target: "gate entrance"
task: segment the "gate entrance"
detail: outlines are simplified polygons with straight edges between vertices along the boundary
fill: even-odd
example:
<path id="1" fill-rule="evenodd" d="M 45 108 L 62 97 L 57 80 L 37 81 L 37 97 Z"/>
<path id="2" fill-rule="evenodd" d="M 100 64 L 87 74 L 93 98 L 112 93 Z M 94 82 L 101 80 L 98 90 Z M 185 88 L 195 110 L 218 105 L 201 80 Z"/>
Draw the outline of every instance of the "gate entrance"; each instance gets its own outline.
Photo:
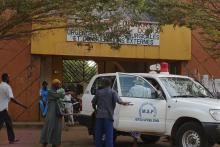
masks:
<path id="1" fill-rule="evenodd" d="M 78 91 L 79 86 L 85 87 L 89 82 L 92 77 L 98 73 L 98 68 L 97 63 L 91 60 L 71 60 L 67 59 L 69 60 L 63 60 L 63 86 L 67 89 L 72 89 Z"/>

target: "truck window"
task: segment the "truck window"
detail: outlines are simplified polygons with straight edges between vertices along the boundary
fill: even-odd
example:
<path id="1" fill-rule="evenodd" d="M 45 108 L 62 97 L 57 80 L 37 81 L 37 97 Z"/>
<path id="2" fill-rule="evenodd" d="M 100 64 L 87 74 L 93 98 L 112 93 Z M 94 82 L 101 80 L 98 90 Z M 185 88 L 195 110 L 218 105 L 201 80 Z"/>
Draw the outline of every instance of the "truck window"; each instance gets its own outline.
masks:
<path id="1" fill-rule="evenodd" d="M 118 94 L 118 90 L 117 79 L 115 79 L 112 89 L 116 91 Z"/>
<path id="2" fill-rule="evenodd" d="M 94 95 L 96 94 L 96 91 L 103 88 L 103 83 L 102 82 L 104 78 L 108 78 L 111 79 L 112 83 L 111 88 L 113 84 L 115 79 L 115 76 L 102 76 L 104 77 L 100 77 L 96 78 L 91 88 L 91 94 Z"/>
<path id="3" fill-rule="evenodd" d="M 204 88 L 201 84 L 195 81 L 188 78 L 176 77 L 161 77 L 162 85 L 163 83 L 165 87 L 172 98 L 176 98 L 189 97 L 199 98 L 204 97 L 202 98 L 212 97 L 212 96 L 208 90 Z"/>
<path id="4" fill-rule="evenodd" d="M 121 89 L 121 92 L 123 97 L 138 98 L 144 98 L 155 99 L 156 97 L 156 93 L 157 93 L 155 89 L 147 82 L 142 78 L 140 77 L 129 75 L 120 75 L 119 77 Z"/>
<path id="5" fill-rule="evenodd" d="M 165 94 L 160 85 L 157 81 L 158 80 L 152 79 L 154 78 L 144 77 L 150 84 L 154 86 L 154 88 L 155 88 L 160 92 L 161 92 L 163 97 L 166 98 Z"/>

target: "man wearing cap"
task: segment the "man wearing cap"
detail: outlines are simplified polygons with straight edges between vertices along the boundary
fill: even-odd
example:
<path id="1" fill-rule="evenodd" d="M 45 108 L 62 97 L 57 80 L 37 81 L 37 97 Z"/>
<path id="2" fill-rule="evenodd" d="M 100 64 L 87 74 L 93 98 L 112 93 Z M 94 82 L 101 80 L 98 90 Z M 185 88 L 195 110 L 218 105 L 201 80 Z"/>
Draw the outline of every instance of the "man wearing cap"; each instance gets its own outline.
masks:
<path id="1" fill-rule="evenodd" d="M 7 73 L 4 73 L 2 76 L 2 82 L 0 84 L 0 129 L 2 128 L 4 123 L 5 123 L 7 130 L 8 139 L 10 144 L 12 144 L 19 141 L 18 139 L 15 139 L 15 135 L 13 130 L 12 121 L 8 113 L 8 105 L 11 99 L 12 101 L 12 102 L 21 106 L 26 109 L 27 107 L 25 106 L 17 100 L 15 99 L 10 85 L 9 84 L 9 77 Z"/>

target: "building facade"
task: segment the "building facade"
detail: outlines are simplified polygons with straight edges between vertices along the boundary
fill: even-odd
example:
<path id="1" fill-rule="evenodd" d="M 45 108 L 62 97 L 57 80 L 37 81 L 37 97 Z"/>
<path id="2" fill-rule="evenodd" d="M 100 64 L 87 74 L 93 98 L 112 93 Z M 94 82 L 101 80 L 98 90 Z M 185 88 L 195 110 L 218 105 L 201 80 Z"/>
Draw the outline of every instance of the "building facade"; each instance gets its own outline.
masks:
<path id="1" fill-rule="evenodd" d="M 196 31 L 192 32 L 188 29 L 183 27 L 180 28 L 166 25 L 160 33 L 160 41 L 158 45 L 123 44 L 119 49 L 115 49 L 106 43 L 85 43 L 81 45 L 74 41 L 67 41 L 67 29 L 59 29 L 47 31 L 42 31 L 35 34 L 31 38 L 0 41 L 0 73 L 8 72 L 11 78 L 11 83 L 14 93 L 14 95 L 28 106 L 28 110 L 24 110 L 13 104 L 10 105 L 10 112 L 15 121 L 40 121 L 41 119 L 38 103 L 39 99 L 39 91 L 42 81 L 46 80 L 50 83 L 51 80 L 55 78 L 63 79 L 63 60 L 84 60 L 97 62 L 97 73 L 116 72 L 149 72 L 149 66 L 164 61 L 170 63 L 170 72 L 174 74 L 194 75 L 205 74 L 219 78 L 220 76 L 220 62 L 214 59 L 204 50 L 198 34 Z"/>

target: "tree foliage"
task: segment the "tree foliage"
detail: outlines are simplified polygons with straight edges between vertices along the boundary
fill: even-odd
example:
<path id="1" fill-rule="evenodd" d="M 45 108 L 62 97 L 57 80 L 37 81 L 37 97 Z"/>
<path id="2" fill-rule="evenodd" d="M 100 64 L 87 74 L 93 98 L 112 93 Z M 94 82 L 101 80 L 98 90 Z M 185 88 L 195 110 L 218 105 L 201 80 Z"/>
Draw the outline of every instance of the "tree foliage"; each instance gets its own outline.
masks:
<path id="1" fill-rule="evenodd" d="M 101 32 L 106 29 L 110 27 L 118 25 L 118 20 L 123 20 L 126 11 L 134 9 L 134 6 L 131 1 L 119 0 L 115 1 L 101 0 L 88 0 L 84 1 L 78 0 L 0 0 L 0 39 L 6 39 L 19 36 L 25 35 L 28 33 L 40 30 L 59 28 L 74 27 L 81 27 L 97 32 Z M 27 28 L 21 29 L 20 27 L 22 25 L 32 23 L 42 25 L 35 29 Z M 61 23 L 61 19 L 64 20 L 71 20 L 67 24 Z M 125 30 L 116 30 L 120 33 Z M 118 27 L 113 27 L 116 29 Z"/>
<path id="2" fill-rule="evenodd" d="M 213 56 L 218 57 L 220 56 L 220 4 L 220 0 L 181 0 L 154 0 L 150 1 L 144 1 L 147 3 L 143 4 L 143 9 L 155 18 L 156 21 L 160 22 L 161 25 L 170 24 L 174 24 L 174 26 L 178 25 L 179 26 L 185 26 L 193 30 L 199 29 L 201 34 L 203 35 L 203 39 L 205 43 L 205 47 Z M 150 5 L 153 7 L 151 8 L 147 8 L 146 5 Z"/>
<path id="3" fill-rule="evenodd" d="M 81 27 L 96 32 L 101 33 L 107 29 L 112 28 L 111 38 L 117 38 L 121 34 L 127 32 L 128 28 L 119 26 L 121 21 L 128 21 L 136 23 L 140 20 L 160 22 L 161 26 L 168 24 L 174 24 L 174 26 L 185 26 L 194 29 L 202 29 L 203 34 L 209 44 L 209 47 L 213 48 L 218 51 L 220 42 L 220 0 L 109 0 L 36 0 L 0 0 L 0 39 L 10 39 L 16 37 L 21 37 L 36 31 L 48 29 L 72 27 Z M 36 28 L 26 27 L 29 24 L 41 24 L 41 26 Z M 69 20 L 68 23 L 61 23 L 61 19 L 65 21 Z"/>

